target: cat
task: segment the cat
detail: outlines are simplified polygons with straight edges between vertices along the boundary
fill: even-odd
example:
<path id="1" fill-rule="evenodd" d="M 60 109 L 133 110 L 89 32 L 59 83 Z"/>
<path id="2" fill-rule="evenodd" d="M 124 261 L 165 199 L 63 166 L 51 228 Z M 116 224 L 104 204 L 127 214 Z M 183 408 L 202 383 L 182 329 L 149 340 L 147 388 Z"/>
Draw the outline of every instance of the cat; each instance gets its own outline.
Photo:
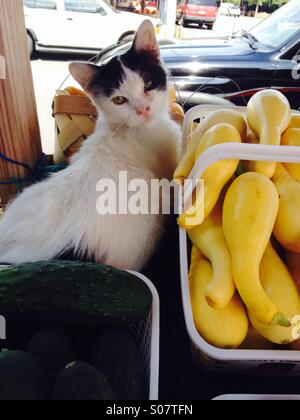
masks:
<path id="1" fill-rule="evenodd" d="M 152 179 L 172 179 L 173 173 L 178 162 L 181 131 L 179 126 L 171 120 L 168 111 L 168 77 L 161 60 L 159 48 L 152 23 L 146 19 L 137 31 L 131 50 L 101 66 L 78 62 L 70 63 L 70 72 L 91 98 L 99 110 L 99 119 L 95 133 L 86 140 L 78 153 L 71 158 L 70 164 L 67 168 L 43 181 L 27 188 L 10 204 L 0 223 L 0 261 L 13 264 L 55 259 L 67 252 L 74 252 L 78 258 L 86 257 L 98 263 L 114 266 L 119 269 L 140 271 L 151 256 L 163 232 L 164 224 L 162 215 L 123 214 L 111 215 L 101 215 L 96 211 L 97 195 L 96 184 L 102 179 L 110 179 L 118 183 L 119 171 L 126 171 L 129 181 L 136 178 L 144 180 L 150 185 Z"/>

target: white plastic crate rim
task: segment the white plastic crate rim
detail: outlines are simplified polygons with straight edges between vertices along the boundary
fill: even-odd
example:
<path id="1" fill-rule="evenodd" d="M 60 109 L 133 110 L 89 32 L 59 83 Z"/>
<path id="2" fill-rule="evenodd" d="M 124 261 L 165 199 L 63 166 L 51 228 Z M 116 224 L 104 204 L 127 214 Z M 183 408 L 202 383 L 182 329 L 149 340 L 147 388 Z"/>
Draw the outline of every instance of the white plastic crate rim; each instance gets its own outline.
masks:
<path id="1" fill-rule="evenodd" d="M 135 335 L 138 343 L 140 347 L 140 351 L 145 368 L 145 371 L 148 377 L 149 385 L 149 401 L 157 401 L 159 397 L 159 377 L 160 337 L 160 305 L 158 292 L 152 282 L 143 275 L 136 272 L 129 272 L 142 280 L 149 288 L 152 294 L 152 310 L 147 319 L 132 327 L 132 331 Z"/>
<path id="2" fill-rule="evenodd" d="M 202 354 L 206 355 L 209 359 L 219 362 L 225 362 L 224 367 L 229 364 L 237 368 L 252 367 L 261 363 L 294 363 L 300 370 L 300 352 L 296 351 L 276 350 L 224 350 L 214 347 L 209 344 L 201 337 L 196 328 L 194 323 L 189 286 L 188 247 L 187 233 L 184 229 L 180 228 L 180 253 L 181 275 L 181 282 L 183 306 L 186 325 L 193 347 Z M 266 161 L 290 163 L 300 163 L 300 147 L 259 145 L 251 144 L 224 143 L 210 148 L 201 155 L 195 165 L 189 177 L 195 186 L 197 180 L 201 178 L 205 170 L 212 164 L 220 160 L 231 159 L 235 159 L 253 161 Z M 217 106 L 211 105 L 205 106 L 201 105 L 193 108 L 186 114 L 183 131 L 182 154 L 184 155 L 187 147 L 189 135 L 194 121 L 203 119 L 211 113 L 217 110 L 226 108 L 226 106 Z M 186 203 L 191 197 L 191 191 L 187 189 L 184 193 L 183 202 Z M 234 109 L 246 112 L 246 107 L 234 107 Z M 297 110 L 292 113 L 299 113 Z"/>

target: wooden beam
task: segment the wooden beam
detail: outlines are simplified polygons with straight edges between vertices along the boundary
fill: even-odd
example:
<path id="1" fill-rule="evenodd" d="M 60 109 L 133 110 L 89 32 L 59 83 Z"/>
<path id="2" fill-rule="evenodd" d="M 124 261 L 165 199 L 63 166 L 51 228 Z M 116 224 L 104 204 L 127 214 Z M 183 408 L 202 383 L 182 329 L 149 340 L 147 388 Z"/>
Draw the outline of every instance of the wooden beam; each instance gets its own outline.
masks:
<path id="1" fill-rule="evenodd" d="M 12 159 L 34 166 L 41 154 L 42 150 L 31 69 L 29 57 L 26 31 L 24 17 L 23 0 L 0 0 L 0 80 L 0 116 L 0 152 Z M 0 159 L 0 181 L 10 181 L 13 177 L 18 179 L 28 177 L 29 173 L 26 169 L 6 162 Z M 4 207 L 12 195 L 16 192 L 16 188 L 12 186 L 0 186 L 0 198 Z"/>

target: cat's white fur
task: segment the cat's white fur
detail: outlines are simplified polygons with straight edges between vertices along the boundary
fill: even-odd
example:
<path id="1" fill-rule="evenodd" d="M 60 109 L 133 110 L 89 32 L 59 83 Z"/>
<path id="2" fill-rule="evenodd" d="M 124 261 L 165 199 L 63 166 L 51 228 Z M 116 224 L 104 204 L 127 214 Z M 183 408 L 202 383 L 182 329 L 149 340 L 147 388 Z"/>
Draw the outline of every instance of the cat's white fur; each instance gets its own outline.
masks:
<path id="1" fill-rule="evenodd" d="M 52 176 L 43 182 L 29 187 L 11 203 L 0 224 L 0 262 L 19 263 L 49 260 L 70 249 L 75 249 L 80 255 L 95 256 L 96 261 L 123 269 L 140 270 L 152 253 L 162 233 L 163 227 L 163 217 L 155 215 L 99 215 L 96 210 L 96 205 L 99 194 L 96 190 L 97 182 L 104 178 L 118 181 L 119 171 L 127 171 L 129 181 L 138 178 L 146 180 L 149 185 L 152 179 L 171 178 L 177 162 L 180 136 L 180 130 L 176 123 L 172 122 L 168 113 L 168 100 L 166 91 L 157 91 L 144 95 L 144 81 L 136 74 L 126 68 L 126 80 L 114 96 L 126 96 L 129 100 L 129 105 L 118 107 L 108 98 L 93 98 L 100 109 L 100 117 L 96 131 L 84 144 L 79 153 L 74 156 L 70 166 L 63 171 Z M 150 39 L 146 46 L 140 43 L 140 48 L 154 48 L 153 34 L 148 32 L 154 29 L 147 23 L 142 25 L 136 38 L 136 47 L 139 47 L 139 40 Z M 134 110 L 139 105 L 151 105 L 151 120 L 146 123 Z M 80 74 L 87 78 L 88 68 L 85 64 L 74 64 L 73 72 L 80 82 Z"/>

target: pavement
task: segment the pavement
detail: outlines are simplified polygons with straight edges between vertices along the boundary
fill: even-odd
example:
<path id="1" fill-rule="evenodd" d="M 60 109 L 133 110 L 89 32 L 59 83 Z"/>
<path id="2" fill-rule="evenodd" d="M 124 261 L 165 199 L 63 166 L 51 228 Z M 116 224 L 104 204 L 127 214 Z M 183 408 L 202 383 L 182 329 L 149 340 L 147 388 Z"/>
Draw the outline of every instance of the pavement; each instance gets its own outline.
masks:
<path id="1" fill-rule="evenodd" d="M 216 22 L 212 31 L 205 28 L 201 29 L 196 25 L 191 25 L 187 28 L 183 28 L 183 39 L 198 39 L 210 37 L 221 36 L 231 36 L 236 32 L 244 29 L 249 30 L 255 26 L 261 20 L 251 17 L 242 17 L 238 18 L 223 16 L 219 16 Z"/>
<path id="2" fill-rule="evenodd" d="M 44 152 L 48 154 L 53 154 L 54 148 L 54 123 L 51 106 L 56 91 L 63 84 L 63 87 L 78 85 L 70 76 L 64 84 L 63 83 L 69 74 L 68 67 L 69 62 L 76 60 L 85 60 L 91 57 L 86 55 L 63 54 L 43 54 L 38 55 L 31 63 L 32 67 L 36 97 Z M 212 31 L 204 28 L 202 29 L 195 25 L 182 29 L 182 39 L 202 39 L 210 37 L 223 36 L 229 36 L 233 33 L 242 29 L 250 30 L 259 20 L 254 18 L 246 17 L 235 18 L 231 17 L 219 16 Z"/>

